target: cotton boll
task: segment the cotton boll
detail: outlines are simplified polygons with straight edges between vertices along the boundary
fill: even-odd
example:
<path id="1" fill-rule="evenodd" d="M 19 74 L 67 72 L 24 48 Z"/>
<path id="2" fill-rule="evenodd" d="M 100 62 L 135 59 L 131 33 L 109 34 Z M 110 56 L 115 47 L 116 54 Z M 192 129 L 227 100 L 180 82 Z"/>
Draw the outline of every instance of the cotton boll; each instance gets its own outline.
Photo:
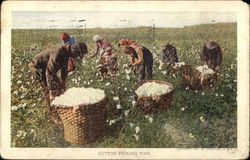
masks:
<path id="1" fill-rule="evenodd" d="M 194 138 L 194 136 L 191 132 L 189 135 L 190 138 Z"/>
<path id="2" fill-rule="evenodd" d="M 18 110 L 18 107 L 17 106 L 13 106 L 12 105 L 11 110 L 14 111 Z"/>
<path id="3" fill-rule="evenodd" d="M 115 101 L 118 101 L 119 99 L 119 97 L 113 97 L 114 102 Z"/>
<path id="4" fill-rule="evenodd" d="M 120 104 L 117 104 L 116 107 L 117 109 L 121 109 L 122 108 Z"/>
<path id="5" fill-rule="evenodd" d="M 135 127 L 135 131 L 136 135 L 140 130 L 140 127 L 138 126 Z"/>
<path id="6" fill-rule="evenodd" d="M 136 141 L 140 140 L 139 139 L 139 136 L 135 134 L 132 135 L 135 137 Z"/>
<path id="7" fill-rule="evenodd" d="M 136 102 L 137 101 L 132 101 L 133 108 L 135 106 Z"/>
<path id="8" fill-rule="evenodd" d="M 126 79 L 130 80 L 130 76 L 128 75 L 126 75 Z"/>
<path id="9" fill-rule="evenodd" d="M 149 122 L 152 123 L 153 122 L 153 118 L 151 117 L 149 117 Z"/>
<path id="10" fill-rule="evenodd" d="M 127 117 L 130 111 L 131 110 L 126 110 L 124 113 L 125 116 Z"/>
<path id="11" fill-rule="evenodd" d="M 131 72 L 131 69 L 125 69 L 125 73 L 128 74 L 132 73 Z"/>
<path id="12" fill-rule="evenodd" d="M 203 116 L 199 116 L 201 117 L 199 118 L 202 122 L 203 121 L 205 120 Z"/>
<path id="13" fill-rule="evenodd" d="M 162 70 L 162 66 L 160 64 L 159 69 L 160 70 Z"/>
<path id="14" fill-rule="evenodd" d="M 133 123 L 129 123 L 129 126 L 132 127 L 135 125 Z"/>
<path id="15" fill-rule="evenodd" d="M 117 121 L 113 120 L 110 120 L 109 123 L 109 125 L 111 125 L 115 123 Z"/>
<path id="16" fill-rule="evenodd" d="M 108 86 L 110 85 L 110 82 L 109 82 L 104 85 Z"/>
<path id="17" fill-rule="evenodd" d="M 181 110 L 184 111 L 185 109 L 185 107 L 182 107 Z"/>

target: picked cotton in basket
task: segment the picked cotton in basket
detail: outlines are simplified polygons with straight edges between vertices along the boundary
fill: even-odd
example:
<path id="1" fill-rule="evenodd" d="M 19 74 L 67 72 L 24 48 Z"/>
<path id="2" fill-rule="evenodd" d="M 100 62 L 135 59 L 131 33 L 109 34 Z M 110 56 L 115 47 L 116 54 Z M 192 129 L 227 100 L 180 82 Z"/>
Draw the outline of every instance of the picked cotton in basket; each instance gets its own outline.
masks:
<path id="1" fill-rule="evenodd" d="M 202 65 L 204 66 L 198 66 L 196 69 L 202 73 L 205 74 L 211 74 L 216 73 L 211 69 L 207 67 L 209 66 L 205 65 Z"/>
<path id="2" fill-rule="evenodd" d="M 63 94 L 57 97 L 52 101 L 52 105 L 53 105 L 72 106 L 89 104 L 93 104 L 100 101 L 104 98 L 105 98 L 105 94 L 103 90 L 99 89 L 91 88 L 74 88 L 76 87 L 68 89 L 64 94 Z"/>
<path id="3" fill-rule="evenodd" d="M 166 84 L 164 84 L 153 82 L 147 82 L 145 83 L 136 90 L 135 93 L 140 97 L 142 97 L 147 96 L 145 97 L 153 96 L 157 96 L 167 93 L 171 92 L 173 88 L 170 86 Z"/>
<path id="4" fill-rule="evenodd" d="M 185 62 L 175 62 L 174 68 L 178 68 L 182 66 L 185 66 Z"/>

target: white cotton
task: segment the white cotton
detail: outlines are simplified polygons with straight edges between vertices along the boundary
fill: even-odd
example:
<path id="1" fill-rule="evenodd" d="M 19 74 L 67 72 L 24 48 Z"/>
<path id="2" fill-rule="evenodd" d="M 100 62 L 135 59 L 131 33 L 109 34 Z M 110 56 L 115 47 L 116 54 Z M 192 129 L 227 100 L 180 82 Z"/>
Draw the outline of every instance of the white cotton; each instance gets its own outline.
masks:
<path id="1" fill-rule="evenodd" d="M 149 82 L 145 83 L 138 88 L 135 92 L 139 97 L 142 97 L 147 96 L 145 97 L 152 96 L 157 96 L 171 92 L 173 89 L 172 87 L 166 84 L 164 84 L 153 82 Z"/>
<path id="2" fill-rule="evenodd" d="M 132 73 L 131 72 L 131 69 L 125 69 L 125 73 L 128 74 Z"/>
<path id="3" fill-rule="evenodd" d="M 151 117 L 149 117 L 149 122 L 152 123 L 153 122 L 153 118 Z"/>
<path id="4" fill-rule="evenodd" d="M 113 97 L 114 102 L 115 101 L 119 101 L 119 97 Z"/>
<path id="5" fill-rule="evenodd" d="M 120 104 L 117 104 L 116 107 L 117 109 L 121 109 L 122 108 Z"/>
<path id="6" fill-rule="evenodd" d="M 175 62 L 175 67 L 177 68 L 185 65 L 185 62 L 177 62 L 179 63 Z"/>
<path id="7" fill-rule="evenodd" d="M 204 74 L 211 74 L 216 73 L 211 69 L 207 67 L 209 66 L 205 65 L 203 66 L 199 66 L 195 68 L 200 72 Z"/>
<path id="8" fill-rule="evenodd" d="M 138 126 L 135 127 L 135 131 L 136 135 L 140 130 L 140 127 Z"/>
<path id="9" fill-rule="evenodd" d="M 72 107 L 70 106 L 75 106 L 83 104 L 93 104 L 105 98 L 105 94 L 103 90 L 99 89 L 91 88 L 74 88 L 76 87 L 68 89 L 64 94 L 63 94 L 57 97 L 52 101 L 52 105 L 58 105 L 67 106 Z"/>
<path id="10" fill-rule="evenodd" d="M 126 77 L 129 81 L 130 80 L 130 76 L 128 75 L 126 75 Z"/>

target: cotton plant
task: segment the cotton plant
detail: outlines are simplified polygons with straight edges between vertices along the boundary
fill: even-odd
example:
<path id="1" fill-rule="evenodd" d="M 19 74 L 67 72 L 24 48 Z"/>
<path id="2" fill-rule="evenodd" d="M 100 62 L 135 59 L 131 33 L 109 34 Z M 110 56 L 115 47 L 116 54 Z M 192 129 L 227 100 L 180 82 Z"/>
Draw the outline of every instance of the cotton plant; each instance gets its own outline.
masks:
<path id="1" fill-rule="evenodd" d="M 145 115 L 145 118 L 148 119 L 149 123 L 153 123 L 153 117 L 149 115 Z"/>

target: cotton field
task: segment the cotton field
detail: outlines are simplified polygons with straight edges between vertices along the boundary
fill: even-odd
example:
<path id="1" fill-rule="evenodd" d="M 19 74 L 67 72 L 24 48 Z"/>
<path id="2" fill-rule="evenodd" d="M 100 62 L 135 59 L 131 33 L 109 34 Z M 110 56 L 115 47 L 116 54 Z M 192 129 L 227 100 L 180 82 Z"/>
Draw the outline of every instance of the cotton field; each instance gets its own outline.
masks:
<path id="1" fill-rule="evenodd" d="M 67 92 L 54 100 L 54 104 L 72 105 L 93 103 L 107 96 L 109 100 L 107 110 L 107 117 L 105 135 L 101 141 L 87 145 L 71 145 L 63 140 L 63 127 L 52 123 L 49 118 L 49 111 L 44 101 L 44 96 L 37 81 L 33 78 L 28 70 L 28 64 L 36 54 L 55 43 L 61 43 L 58 36 L 62 31 L 67 32 L 75 37 L 77 42 L 85 39 L 83 30 L 12 30 L 11 49 L 11 108 L 11 147 L 64 147 L 127 148 L 209 148 L 232 148 L 237 147 L 237 99 L 237 32 L 236 23 L 222 23 L 216 24 L 191 26 L 182 28 L 156 28 L 154 41 L 149 27 L 114 29 L 86 29 L 86 43 L 88 47 L 88 53 L 82 62 L 79 58 L 76 62 L 76 70 L 69 75 L 67 82 Z M 146 115 L 142 114 L 136 107 L 136 101 L 134 97 L 138 75 L 130 71 L 128 57 L 121 53 L 121 49 L 117 45 L 117 40 L 124 38 L 132 39 L 148 48 L 154 55 L 153 75 L 155 80 L 166 81 L 174 85 L 174 94 L 171 108 L 161 113 Z M 221 47 L 223 56 L 222 65 L 219 71 L 216 84 L 209 90 L 192 90 L 182 87 L 181 76 L 167 71 L 165 66 L 159 67 L 162 41 L 167 41 L 176 48 L 180 63 L 195 66 L 204 66 L 199 57 L 204 41 L 212 39 L 219 43 Z M 90 57 L 94 52 L 94 45 L 91 38 L 94 34 L 99 34 L 108 39 L 113 47 L 118 59 L 118 71 L 116 76 L 108 76 L 101 81 L 96 64 L 97 58 L 91 59 Z M 158 95 L 170 91 L 170 87 L 165 85 L 156 87 L 148 83 L 144 85 L 150 85 L 142 88 L 141 95 Z M 211 72 L 201 67 L 201 72 Z"/>

